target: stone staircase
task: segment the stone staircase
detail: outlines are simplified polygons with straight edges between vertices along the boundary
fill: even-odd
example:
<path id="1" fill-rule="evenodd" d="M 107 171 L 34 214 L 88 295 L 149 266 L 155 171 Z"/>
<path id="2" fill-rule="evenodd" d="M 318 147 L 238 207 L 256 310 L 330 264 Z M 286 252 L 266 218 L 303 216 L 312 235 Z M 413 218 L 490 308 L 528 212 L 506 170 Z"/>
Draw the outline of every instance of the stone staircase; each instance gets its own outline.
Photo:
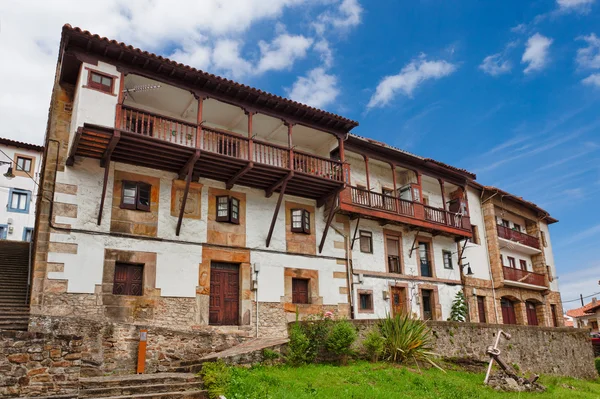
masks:
<path id="1" fill-rule="evenodd" d="M 24 242 L 1 240 L 0 243 L 0 329 L 7 330 L 27 330 L 29 319 L 29 307 L 27 299 L 28 282 L 29 248 L 29 242 Z"/>
<path id="2" fill-rule="evenodd" d="M 158 374 L 129 375 L 80 378 L 80 389 L 77 398 L 82 399 L 102 398 L 107 399 L 133 399 L 137 398 L 150 399 L 192 399 L 197 398 L 208 399 L 206 391 L 202 390 L 202 383 L 200 379 L 193 374 L 185 373 L 160 373 Z"/>

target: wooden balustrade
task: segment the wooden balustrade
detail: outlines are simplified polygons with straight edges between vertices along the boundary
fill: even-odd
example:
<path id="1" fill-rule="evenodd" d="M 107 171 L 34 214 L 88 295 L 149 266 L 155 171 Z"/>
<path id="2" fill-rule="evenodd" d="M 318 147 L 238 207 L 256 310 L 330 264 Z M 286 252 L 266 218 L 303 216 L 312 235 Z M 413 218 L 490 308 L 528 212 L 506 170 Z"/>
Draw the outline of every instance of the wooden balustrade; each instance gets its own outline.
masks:
<path id="1" fill-rule="evenodd" d="M 253 161 L 259 163 L 282 168 L 289 168 L 289 149 L 285 147 L 279 146 L 272 144 L 254 140 L 253 143 L 254 150 Z"/>
<path id="2" fill-rule="evenodd" d="M 498 237 L 502 238 L 520 243 L 524 245 L 538 249 L 540 249 L 540 243 L 538 238 L 516 230 L 511 229 L 508 227 L 500 225 L 497 225 Z"/>
<path id="3" fill-rule="evenodd" d="M 197 129 L 196 125 L 177 119 L 154 114 L 133 107 L 123 106 L 121 114 L 121 129 L 134 133 L 156 138 L 166 141 L 178 144 L 192 147 L 196 147 L 196 135 Z"/>
<path id="4" fill-rule="evenodd" d="M 294 150 L 294 170 L 297 171 L 313 175 L 338 181 L 344 181 L 343 167 L 342 163 L 338 161 L 309 154 Z"/>
<path id="5" fill-rule="evenodd" d="M 546 286 L 545 277 L 543 274 L 528 271 L 509 267 L 503 266 L 503 271 L 504 279 L 506 280 L 523 283 L 539 286 Z"/>
<path id="6" fill-rule="evenodd" d="M 249 153 L 249 143 L 247 138 L 237 135 L 232 134 L 213 128 L 203 127 L 202 132 L 202 143 L 200 147 L 203 150 L 240 159 L 248 159 Z"/>

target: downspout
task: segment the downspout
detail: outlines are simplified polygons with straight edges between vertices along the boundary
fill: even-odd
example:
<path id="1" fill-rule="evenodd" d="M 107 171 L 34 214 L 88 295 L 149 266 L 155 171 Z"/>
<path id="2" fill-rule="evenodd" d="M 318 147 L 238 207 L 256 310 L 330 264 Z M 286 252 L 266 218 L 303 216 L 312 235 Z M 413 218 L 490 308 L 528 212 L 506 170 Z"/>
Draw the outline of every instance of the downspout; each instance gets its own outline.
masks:
<path id="1" fill-rule="evenodd" d="M 350 257 L 350 239 L 349 235 L 339 229 L 332 224 L 331 226 L 336 232 L 344 237 L 346 246 L 346 261 L 347 281 L 349 290 L 348 295 L 348 299 L 350 307 L 351 313 L 351 319 L 355 319 L 356 315 L 355 314 L 356 310 L 353 303 L 353 295 L 354 291 L 353 286 L 353 278 L 352 267 Z"/>
<path id="2" fill-rule="evenodd" d="M 254 272 L 256 275 L 256 284 L 255 288 L 256 304 L 256 338 L 260 337 L 259 336 L 259 309 L 258 292 L 259 288 L 258 279 L 259 269 L 256 268 L 256 265 L 254 265 Z"/>

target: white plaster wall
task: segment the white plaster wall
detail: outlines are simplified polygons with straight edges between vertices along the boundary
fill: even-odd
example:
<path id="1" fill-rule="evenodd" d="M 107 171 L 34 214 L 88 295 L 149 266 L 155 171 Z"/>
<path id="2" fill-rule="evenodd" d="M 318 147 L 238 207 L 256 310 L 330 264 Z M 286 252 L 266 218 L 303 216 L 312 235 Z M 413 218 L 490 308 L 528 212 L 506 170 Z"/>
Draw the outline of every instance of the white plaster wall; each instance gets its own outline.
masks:
<path id="1" fill-rule="evenodd" d="M 531 256 L 512 250 L 508 248 L 503 248 L 501 243 L 500 251 L 502 256 L 503 264 L 504 266 L 509 267 L 509 262 L 507 257 L 509 256 L 515 258 L 516 266 L 517 269 L 520 269 L 520 260 L 525 260 L 527 263 L 527 271 L 533 272 L 533 268 Z"/>
<path id="2" fill-rule="evenodd" d="M 525 219 L 519 216 L 506 211 L 499 207 L 496 207 L 495 210 L 497 220 L 497 224 L 502 224 L 502 219 L 509 221 L 509 226 L 511 229 L 514 227 L 515 223 L 520 225 L 522 232 L 526 233 L 526 223 Z"/>
<path id="3" fill-rule="evenodd" d="M 465 259 L 464 264 L 469 263 L 472 271 L 475 274 L 471 277 L 490 280 L 490 270 L 489 255 L 487 245 L 487 236 L 483 217 L 482 206 L 479 192 L 472 187 L 468 187 L 467 192 L 467 198 L 469 206 L 471 224 L 477 226 L 479 234 L 480 244 L 478 245 L 470 241 L 467 244 L 464 254 Z"/>
<path id="4" fill-rule="evenodd" d="M 9 225 L 6 239 L 10 240 L 19 241 L 23 239 L 23 234 L 24 228 L 33 228 L 35 223 L 35 207 L 37 195 L 37 185 L 31 178 L 18 176 L 11 179 L 6 178 L 4 174 L 8 170 L 9 164 L 0 165 L 0 225 Z M 15 153 L 26 155 L 35 158 L 34 170 L 29 173 L 37 183 L 39 179 L 39 174 L 41 166 L 41 161 L 42 153 L 12 146 L 1 145 L 0 148 L 7 156 L 0 152 L 0 161 L 15 161 Z M 9 196 L 11 187 L 31 191 L 29 213 L 8 212 Z M 16 165 L 12 162 L 13 171 L 16 170 Z M 9 228 L 12 227 L 12 232 Z M 10 224 L 9 219 L 12 221 Z"/>
<path id="5" fill-rule="evenodd" d="M 547 265 L 550 266 L 551 275 L 555 278 L 550 283 L 550 287 L 551 291 L 559 291 L 559 286 L 557 277 L 556 266 L 554 258 L 552 244 L 550 236 L 550 232 L 548 224 L 541 220 L 540 225 L 541 231 L 545 233 L 547 247 L 544 247 L 542 242 L 541 242 Z"/>

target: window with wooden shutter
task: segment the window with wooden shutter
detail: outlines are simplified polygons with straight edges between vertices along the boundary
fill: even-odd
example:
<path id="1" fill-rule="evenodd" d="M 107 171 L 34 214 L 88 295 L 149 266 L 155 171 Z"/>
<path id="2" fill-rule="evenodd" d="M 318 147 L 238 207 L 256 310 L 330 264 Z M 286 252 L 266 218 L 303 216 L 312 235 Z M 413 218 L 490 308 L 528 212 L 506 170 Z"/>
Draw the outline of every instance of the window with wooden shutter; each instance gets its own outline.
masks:
<path id="1" fill-rule="evenodd" d="M 487 323 L 486 319 L 485 302 L 485 297 L 481 296 L 477 296 L 478 314 L 480 323 Z"/>
<path id="2" fill-rule="evenodd" d="M 373 297 L 372 293 L 360 293 L 359 296 L 359 310 L 364 311 L 369 311 L 373 310 Z"/>
<path id="3" fill-rule="evenodd" d="M 226 222 L 234 224 L 239 224 L 240 206 L 240 202 L 237 198 L 229 196 L 216 196 L 216 221 L 221 222 Z"/>
<path id="4" fill-rule="evenodd" d="M 309 304 L 309 292 L 308 294 L 309 281 L 308 279 L 292 278 L 292 303 L 299 304 Z"/>
<path id="5" fill-rule="evenodd" d="M 446 250 L 442 251 L 443 255 L 444 268 L 449 269 L 453 269 L 452 256 L 452 252 L 450 251 L 444 251 Z"/>
<path id="6" fill-rule="evenodd" d="M 359 233 L 360 249 L 361 252 L 366 253 L 373 253 L 372 242 L 372 233 L 368 231 L 361 230 Z"/>
<path id="7" fill-rule="evenodd" d="M 310 218 L 310 212 L 304 209 L 291 209 L 291 231 L 295 233 L 299 233 L 310 234 L 311 225 Z"/>
<path id="8" fill-rule="evenodd" d="M 122 195 L 120 208 L 145 211 L 150 211 L 151 203 L 151 185 L 147 183 L 142 182 L 122 181 Z"/>
<path id="9" fill-rule="evenodd" d="M 93 88 L 113 95 L 114 82 L 114 78 L 110 76 L 90 70 L 88 74 L 88 87 Z"/>
<path id="10" fill-rule="evenodd" d="M 515 258 L 508 256 L 507 259 L 508 259 L 509 267 L 516 269 L 516 262 Z"/>
<path id="11" fill-rule="evenodd" d="M 519 260 L 521 270 L 522 270 L 526 271 L 527 269 L 527 263 L 526 261 L 521 259 L 522 260 Z"/>
<path id="12" fill-rule="evenodd" d="M 400 242 L 398 237 L 390 236 L 386 236 L 386 243 L 388 266 L 388 271 L 391 273 L 396 273 L 401 274 L 402 272 L 401 268 L 400 251 L 400 247 L 399 249 Z"/>
<path id="13" fill-rule="evenodd" d="M 122 263 L 117 262 L 115 265 L 115 269 L 113 287 L 113 294 L 116 295 L 143 296 L 143 265 Z"/>
<path id="14" fill-rule="evenodd" d="M 17 170 L 19 170 L 25 172 L 31 172 L 32 160 L 33 158 L 18 156 L 17 159 Z"/>

